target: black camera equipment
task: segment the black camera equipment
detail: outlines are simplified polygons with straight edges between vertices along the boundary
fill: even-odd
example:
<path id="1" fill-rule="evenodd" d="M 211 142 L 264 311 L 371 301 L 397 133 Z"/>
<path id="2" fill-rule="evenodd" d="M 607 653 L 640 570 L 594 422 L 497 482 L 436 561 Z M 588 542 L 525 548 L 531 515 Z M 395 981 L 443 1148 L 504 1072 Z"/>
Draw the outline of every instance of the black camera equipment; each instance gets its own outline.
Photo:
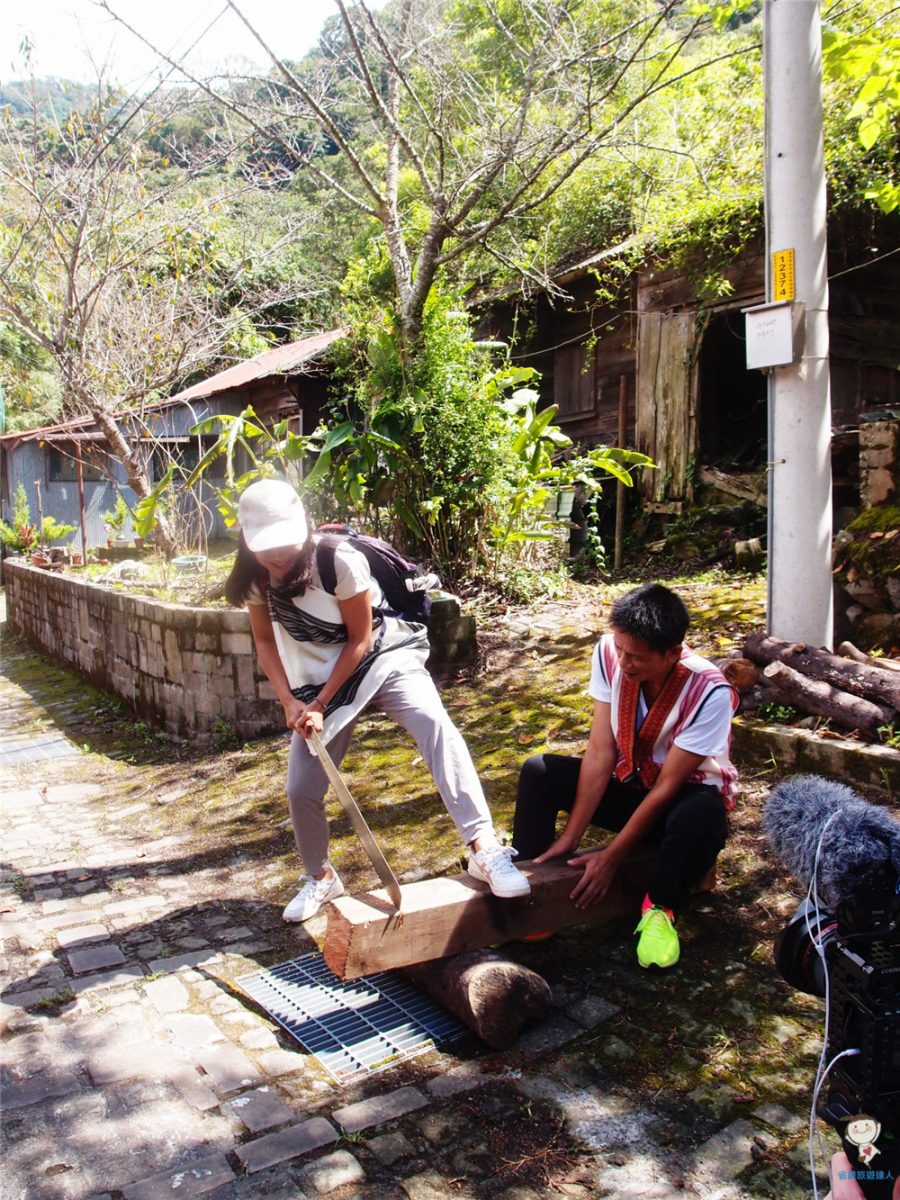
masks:
<path id="1" fill-rule="evenodd" d="M 784 781 L 770 794 L 762 824 L 779 860 L 810 892 L 776 940 L 775 961 L 781 974 L 794 988 L 826 998 L 826 1035 L 822 1069 L 815 1088 L 818 1114 L 838 1131 L 858 1185 L 871 1200 L 889 1200 L 900 1171 L 900 823 L 890 813 L 861 799 L 847 786 L 816 776 L 796 776 Z M 818 1095 L 827 1081 L 824 1099 Z"/>

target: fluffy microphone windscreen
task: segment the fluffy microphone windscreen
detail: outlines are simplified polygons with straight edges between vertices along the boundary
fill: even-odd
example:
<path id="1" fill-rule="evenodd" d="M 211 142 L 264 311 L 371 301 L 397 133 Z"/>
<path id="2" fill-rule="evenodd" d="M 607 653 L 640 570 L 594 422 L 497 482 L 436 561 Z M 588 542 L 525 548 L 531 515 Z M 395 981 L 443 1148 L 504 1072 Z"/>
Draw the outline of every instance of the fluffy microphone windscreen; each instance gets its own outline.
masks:
<path id="1" fill-rule="evenodd" d="M 832 910 L 842 903 L 864 903 L 873 901 L 872 888 L 882 890 L 900 875 L 900 822 L 887 811 L 863 800 L 846 785 L 814 775 L 789 777 L 774 789 L 764 809 L 763 828 L 778 858 L 803 886 L 807 886 L 815 868 L 817 850 L 820 841 L 817 889 L 822 904 Z"/>

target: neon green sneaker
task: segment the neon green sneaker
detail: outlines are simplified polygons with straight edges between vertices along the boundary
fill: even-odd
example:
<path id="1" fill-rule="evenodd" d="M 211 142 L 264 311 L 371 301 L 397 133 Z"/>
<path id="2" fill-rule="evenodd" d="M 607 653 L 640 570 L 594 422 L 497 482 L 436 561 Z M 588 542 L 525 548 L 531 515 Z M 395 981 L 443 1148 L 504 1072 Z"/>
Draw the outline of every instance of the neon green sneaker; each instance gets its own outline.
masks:
<path id="1" fill-rule="evenodd" d="M 664 969 L 676 965 L 680 956 L 680 947 L 678 935 L 672 920 L 662 908 L 652 907 L 644 913 L 634 932 L 641 934 L 637 947 L 637 956 L 639 964 L 645 968 L 652 966 Z"/>

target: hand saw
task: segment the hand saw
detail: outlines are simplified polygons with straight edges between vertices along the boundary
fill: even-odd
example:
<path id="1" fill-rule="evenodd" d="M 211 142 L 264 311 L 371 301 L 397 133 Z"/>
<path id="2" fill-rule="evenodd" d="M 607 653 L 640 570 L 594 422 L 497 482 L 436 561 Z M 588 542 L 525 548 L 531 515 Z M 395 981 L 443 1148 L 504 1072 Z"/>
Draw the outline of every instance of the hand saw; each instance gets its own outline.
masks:
<path id="1" fill-rule="evenodd" d="M 375 839 L 362 813 L 315 729 L 309 727 L 309 740 L 338 798 L 351 821 L 357 835 L 397 910 L 401 909 L 401 889 L 397 879 Z"/>

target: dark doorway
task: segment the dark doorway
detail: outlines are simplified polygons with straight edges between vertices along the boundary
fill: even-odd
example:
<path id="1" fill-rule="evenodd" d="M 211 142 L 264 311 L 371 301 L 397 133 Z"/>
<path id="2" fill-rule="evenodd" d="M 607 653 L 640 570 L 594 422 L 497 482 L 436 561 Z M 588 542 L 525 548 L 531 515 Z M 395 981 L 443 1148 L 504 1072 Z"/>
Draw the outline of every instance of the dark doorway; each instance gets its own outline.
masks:
<path id="1" fill-rule="evenodd" d="M 745 359 L 744 315 L 736 310 L 712 315 L 705 332 L 700 353 L 698 387 L 699 412 L 698 417 L 700 462 L 726 471 L 749 472 L 764 464 L 767 444 L 767 380 L 761 371 L 747 369 Z"/>

